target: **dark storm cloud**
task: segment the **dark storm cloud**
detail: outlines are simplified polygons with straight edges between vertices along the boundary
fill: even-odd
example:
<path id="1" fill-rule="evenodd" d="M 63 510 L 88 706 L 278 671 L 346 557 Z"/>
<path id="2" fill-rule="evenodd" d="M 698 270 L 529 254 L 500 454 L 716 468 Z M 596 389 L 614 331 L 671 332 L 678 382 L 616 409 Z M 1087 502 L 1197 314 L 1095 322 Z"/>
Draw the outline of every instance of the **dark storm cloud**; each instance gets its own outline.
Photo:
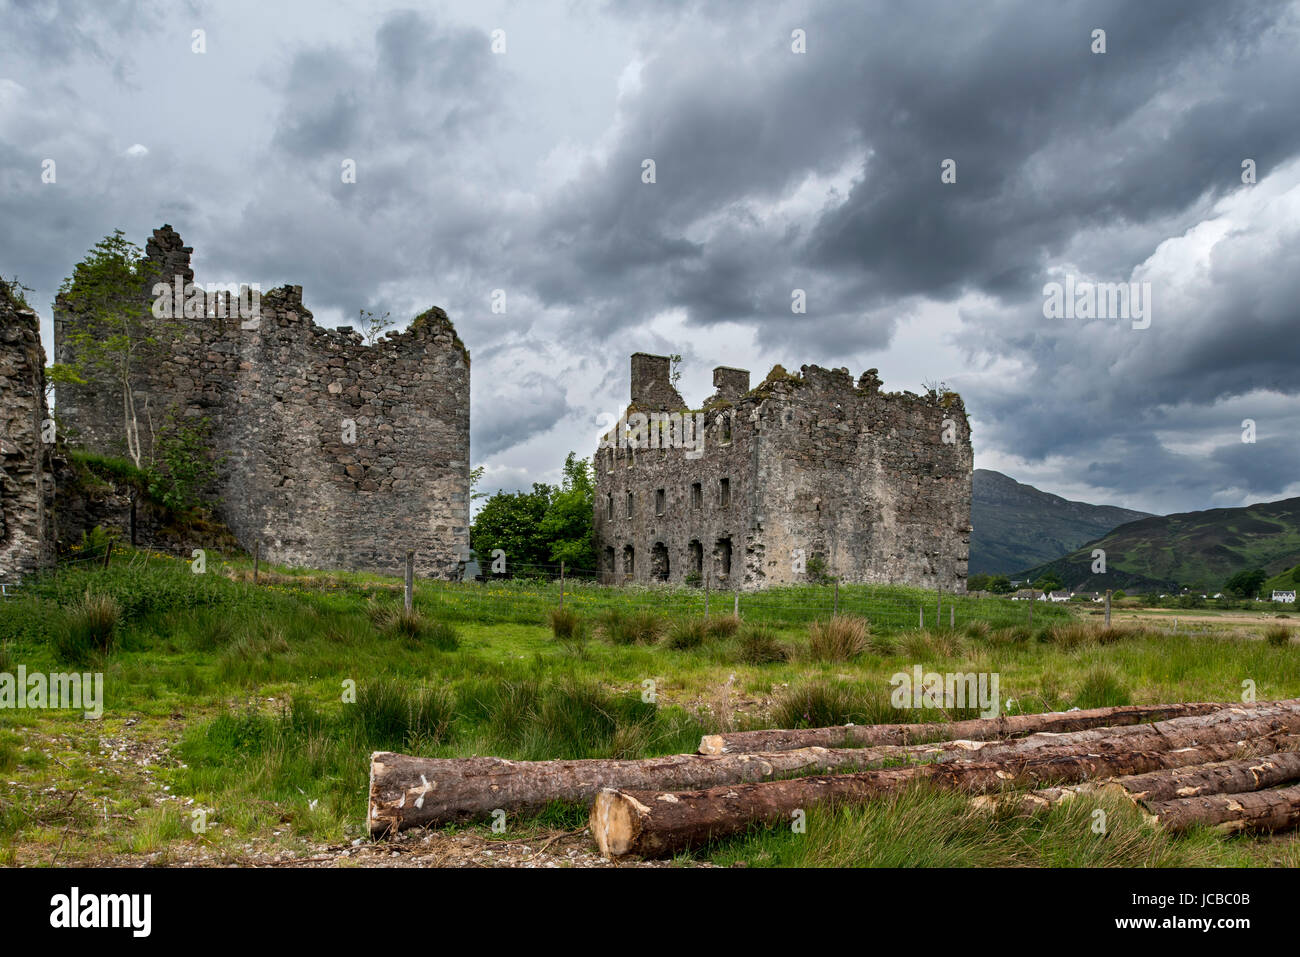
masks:
<path id="1" fill-rule="evenodd" d="M 87 246 L 118 224 L 139 241 L 166 218 L 193 244 L 200 278 L 302 284 L 310 309 L 352 319 L 361 307 L 405 317 L 435 302 L 447 308 L 474 354 L 474 458 L 510 452 L 587 413 L 579 394 L 625 396 L 627 351 L 649 347 L 686 353 L 697 366 L 731 362 L 697 342 L 673 343 L 649 321 L 670 311 L 704 342 L 739 323 L 746 345 L 794 367 L 809 360 L 837 366 L 888 348 L 910 317 L 962 303 L 954 347 L 968 364 L 952 371 L 978 424 L 977 449 L 1059 466 L 1061 482 L 1088 482 L 1139 507 L 1193 507 L 1216 494 L 1280 495 L 1297 473 L 1277 430 L 1252 447 L 1207 446 L 1197 438 L 1230 431 L 1254 402 L 1273 430 L 1297 423 L 1300 238 L 1277 218 L 1294 193 L 1274 188 L 1274 206 L 1239 203 L 1241 159 L 1256 159 L 1261 189 L 1300 155 L 1300 66 L 1296 4 L 966 2 L 907 4 L 641 3 L 566 6 L 566 15 L 639 60 L 639 74 L 593 124 L 570 124 L 568 97 L 584 85 L 615 83 L 572 51 L 545 62 L 546 93 L 522 57 L 492 55 L 485 20 L 462 10 L 376 12 L 337 28 L 285 34 L 258 54 L 213 64 L 258 76 L 263 86 L 231 105 L 241 152 L 214 147 L 199 156 L 161 135 L 144 157 L 123 158 L 117 130 L 98 116 L 99 93 L 75 65 L 135 51 L 110 69 L 144 84 L 158 35 L 187 39 L 190 17 L 107 3 L 81 15 L 60 4 L 21 4 L 1 47 L 23 92 L 0 90 L 0 215 L 25 227 L 0 239 L 0 271 L 34 276 L 49 293 Z M 1147 261 L 1159 311 L 1150 330 L 1043 319 L 1041 286 L 1064 270 L 1120 282 Z M 511 26 L 511 51 L 558 49 L 569 19 L 553 27 Z M 1209 243 L 1185 240 L 1186 231 L 1221 216 L 1228 232 Z M 60 190 L 41 190 L 38 164 L 52 154 L 60 160 Z M 509 315 L 487 314 L 492 289 L 510 293 Z M 808 315 L 792 317 L 791 290 L 807 292 Z M 942 159 L 957 160 L 957 184 L 940 183 Z M 1107 53 L 1090 53 L 1090 32 L 1106 29 Z M 792 29 L 807 31 L 807 54 L 790 51 Z M 641 182 L 643 159 L 656 161 L 656 184 Z M 357 183 L 341 181 L 340 163 L 355 160 Z M 590 429 L 555 442 L 590 442 Z"/>

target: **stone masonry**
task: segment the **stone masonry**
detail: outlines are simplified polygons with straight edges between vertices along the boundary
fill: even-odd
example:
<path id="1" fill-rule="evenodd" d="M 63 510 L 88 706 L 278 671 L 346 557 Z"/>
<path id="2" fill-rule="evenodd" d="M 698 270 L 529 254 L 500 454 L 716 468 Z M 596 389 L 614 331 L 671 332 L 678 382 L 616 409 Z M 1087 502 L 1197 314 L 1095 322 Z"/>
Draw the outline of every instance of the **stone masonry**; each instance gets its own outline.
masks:
<path id="1" fill-rule="evenodd" d="M 963 403 L 957 393 L 883 393 L 874 368 L 854 382 L 847 370 L 804 366 L 798 376 L 775 367 L 764 382 L 751 391 L 748 371 L 723 367 L 714 370 L 715 394 L 704 403 L 704 448 L 668 447 L 639 431 L 638 412 L 648 418 L 689 411 L 671 382 L 669 358 L 638 353 L 631 357 L 631 400 L 625 425 L 609 432 L 596 456 L 595 538 L 602 579 L 608 582 L 698 582 L 707 576 L 714 588 L 750 588 L 809 581 L 807 570 L 819 567 L 844 582 L 905 584 L 960 592 L 965 590 L 969 544 L 972 461 L 969 427 Z"/>
<path id="2" fill-rule="evenodd" d="M 6 283 L 0 280 L 0 582 L 11 582 L 47 563 L 52 558 L 53 542 L 50 507 L 53 484 L 49 472 L 43 426 L 48 417 L 45 400 L 45 355 L 41 344 L 37 314 L 14 299 Z"/>
<path id="3" fill-rule="evenodd" d="M 397 572 L 408 548 L 416 551 L 416 571 L 423 576 L 451 577 L 469 541 L 469 355 L 444 311 L 435 307 L 420 315 L 402 333 L 390 333 L 371 346 L 350 326 L 331 331 L 318 327 L 303 304 L 301 286 L 284 286 L 261 295 L 257 318 L 245 319 L 233 294 L 207 296 L 205 315 L 174 317 L 175 334 L 139 372 L 138 406 L 148 408 L 148 421 L 157 427 L 169 411 L 194 420 L 207 418 L 218 469 L 218 513 L 247 550 L 257 542 L 265 559 L 294 566 Z M 94 381 L 89 387 L 58 387 L 58 405 L 71 443 L 106 454 L 123 455 L 120 392 Z M 189 248 L 169 225 L 162 226 L 147 244 L 146 255 L 165 282 L 193 282 Z M 78 321 L 63 304 L 55 303 L 55 349 L 60 363 L 76 359 L 68 334 Z M 141 429 L 146 456 L 151 442 Z"/>

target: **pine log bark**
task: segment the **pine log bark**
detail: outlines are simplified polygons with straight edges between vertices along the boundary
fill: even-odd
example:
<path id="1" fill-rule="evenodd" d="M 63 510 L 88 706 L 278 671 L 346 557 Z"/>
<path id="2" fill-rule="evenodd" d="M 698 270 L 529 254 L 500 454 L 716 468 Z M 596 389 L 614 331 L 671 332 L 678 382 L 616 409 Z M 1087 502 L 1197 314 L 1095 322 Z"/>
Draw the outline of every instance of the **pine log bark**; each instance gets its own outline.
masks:
<path id="1" fill-rule="evenodd" d="M 1222 833 L 1242 831 L 1269 831 L 1289 829 L 1300 825 L 1300 784 L 1286 787 L 1241 793 L 1204 795 L 1146 804 L 1152 819 L 1161 827 L 1172 832 L 1179 832 L 1195 825 L 1209 826 Z"/>
<path id="2" fill-rule="evenodd" d="M 530 762 L 488 757 L 460 759 L 431 759 L 378 751 L 371 756 L 368 826 L 372 837 L 379 838 L 410 827 L 432 826 L 487 817 L 498 808 L 512 813 L 540 810 L 553 801 L 587 803 L 604 787 L 613 786 L 647 789 L 687 789 L 766 780 L 800 773 L 863 770 L 900 755 L 865 749 L 807 748 L 766 754 L 714 755 L 684 754 L 638 760 L 561 760 Z"/>
<path id="3" fill-rule="evenodd" d="M 1211 744 L 1180 750 L 1186 766 L 1103 781 L 1095 781 L 1037 789 L 1022 794 L 978 796 L 972 799 L 972 806 L 987 809 L 1010 802 L 1023 814 L 1032 814 L 1084 794 L 1113 790 L 1136 802 L 1173 799 L 1207 793 L 1237 793 L 1300 780 L 1300 750 L 1300 735 L 1277 733 L 1242 742 Z"/>
<path id="4" fill-rule="evenodd" d="M 1300 780 L 1300 751 L 1283 751 L 1237 760 L 1220 759 L 1209 763 L 1117 779 L 1113 784 L 1134 800 L 1146 803 L 1170 801 L 1212 794 L 1232 794 L 1256 791 L 1282 784 L 1291 784 Z"/>
<path id="5" fill-rule="evenodd" d="M 639 760 L 571 760 L 527 762 L 488 757 L 461 759 L 429 759 L 381 751 L 371 756 L 368 825 L 371 835 L 377 838 L 411 827 L 428 826 L 485 818 L 498 808 L 512 814 L 539 810 L 551 802 L 589 802 L 605 786 L 633 790 L 685 790 L 768 780 L 809 772 L 846 772 L 869 769 L 887 761 L 905 763 L 993 758 L 1051 747 L 1098 747 L 1104 742 L 1136 748 L 1161 749 L 1165 741 L 1146 724 L 1056 734 L 1045 732 L 1007 741 L 949 741 L 923 745 L 889 745 L 872 748 L 827 749 L 817 747 L 757 754 L 676 755 Z M 1221 734 L 1210 729 L 1238 720 L 1246 711 L 1226 706 L 1198 718 L 1203 735 Z M 1234 738 L 1238 730 L 1225 733 Z"/>
<path id="6" fill-rule="evenodd" d="M 1123 706 L 1029 715 L 1014 715 L 958 721 L 908 724 L 848 725 L 821 728 L 756 730 L 703 736 L 698 751 L 703 754 L 712 754 L 777 751 L 811 746 L 842 747 L 914 744 L 947 740 L 992 740 L 1039 732 L 1057 733 L 1146 723 L 1174 718 L 1207 714 L 1226 707 L 1252 707 L 1248 705 L 1213 703 L 1186 703 L 1182 704 Z"/>
<path id="7" fill-rule="evenodd" d="M 829 776 L 824 775 L 685 791 L 605 789 L 596 796 L 588 821 L 601 853 L 611 858 L 634 854 L 646 857 L 665 856 L 708 841 L 737 834 L 755 825 L 772 825 L 790 820 L 793 813 L 827 802 L 864 802 L 918 782 L 974 794 L 990 794 L 1010 788 L 1032 788 L 1143 773 L 1183 765 L 1202 757 L 1194 748 L 1274 734 L 1300 732 L 1300 707 L 1276 706 L 1253 711 L 1234 707 L 1234 720 L 1225 720 L 1223 712 L 1167 720 L 1142 729 L 1121 743 L 1108 742 L 1047 746 L 986 761 L 950 761 Z"/>

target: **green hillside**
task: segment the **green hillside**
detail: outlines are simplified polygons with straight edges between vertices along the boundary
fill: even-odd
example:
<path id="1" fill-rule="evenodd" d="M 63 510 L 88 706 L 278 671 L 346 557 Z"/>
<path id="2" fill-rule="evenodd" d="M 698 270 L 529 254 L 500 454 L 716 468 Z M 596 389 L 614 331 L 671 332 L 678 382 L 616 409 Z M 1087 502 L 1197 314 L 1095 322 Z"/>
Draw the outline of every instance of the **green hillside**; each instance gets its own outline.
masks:
<path id="1" fill-rule="evenodd" d="M 1103 535 L 1122 524 L 1146 517 L 1148 513 L 1110 506 L 1099 506 L 1068 500 L 1016 481 L 997 471 L 978 469 L 972 475 L 972 527 L 969 564 L 969 574 L 1010 574 L 1034 564 L 1053 560 Z"/>
<path id="2" fill-rule="evenodd" d="M 1300 563 L 1300 497 L 1245 507 L 1215 509 L 1146 518 L 1126 524 L 1060 558 L 1036 566 L 1017 577 L 1037 577 L 1051 571 L 1070 588 L 1123 588 L 1129 590 L 1163 590 L 1189 586 L 1218 590 L 1229 577 L 1239 571 L 1261 568 L 1274 577 Z M 1092 552 L 1096 547 L 1106 551 L 1107 574 L 1092 574 Z"/>

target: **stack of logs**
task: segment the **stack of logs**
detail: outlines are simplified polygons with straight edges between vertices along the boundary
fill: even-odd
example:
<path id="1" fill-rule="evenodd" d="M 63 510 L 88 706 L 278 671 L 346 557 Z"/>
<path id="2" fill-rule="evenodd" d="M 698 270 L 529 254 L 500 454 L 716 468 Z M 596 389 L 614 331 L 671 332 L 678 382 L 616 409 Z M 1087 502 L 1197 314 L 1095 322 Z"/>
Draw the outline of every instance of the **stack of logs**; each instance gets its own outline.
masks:
<path id="1" fill-rule="evenodd" d="M 1012 799 L 1029 812 L 1105 787 L 1136 801 L 1153 824 L 1175 831 L 1201 823 L 1225 830 L 1276 830 L 1300 825 L 1300 699 L 1246 704 L 1197 703 L 1107 708 L 940 723 L 752 731 L 703 737 L 698 753 L 636 760 L 568 760 L 521 762 L 493 758 L 429 759 L 376 751 L 371 758 L 369 829 L 375 839 L 406 828 L 489 818 L 496 810 L 526 814 L 556 801 L 591 803 L 590 830 L 603 855 L 658 857 L 759 826 L 791 821 L 792 813 L 829 802 L 862 803 L 920 781 L 970 794 L 978 805 Z"/>

